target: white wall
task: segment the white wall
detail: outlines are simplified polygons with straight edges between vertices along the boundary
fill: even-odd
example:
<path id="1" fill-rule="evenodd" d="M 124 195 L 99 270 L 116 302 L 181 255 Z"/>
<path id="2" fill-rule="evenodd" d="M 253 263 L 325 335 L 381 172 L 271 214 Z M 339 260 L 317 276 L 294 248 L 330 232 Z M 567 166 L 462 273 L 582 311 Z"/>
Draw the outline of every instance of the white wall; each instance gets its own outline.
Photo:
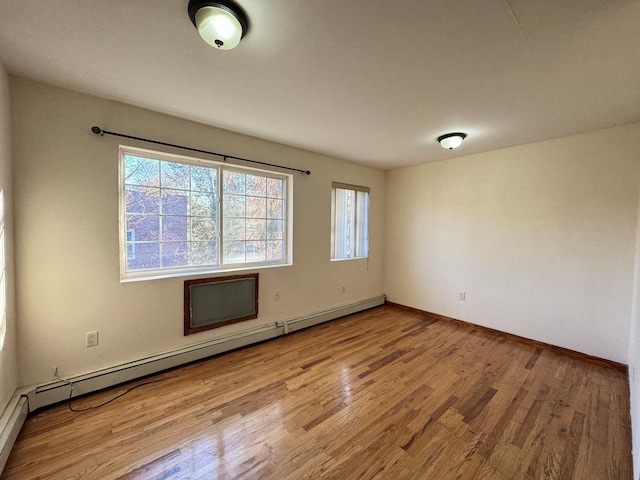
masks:
<path id="1" fill-rule="evenodd" d="M 0 355 L 0 413 L 4 410 L 18 386 L 18 371 L 14 298 L 13 228 L 12 219 L 12 182 L 10 100 L 9 76 L 0 63 L 0 188 L 4 193 L 6 262 L 7 298 L 7 331 L 4 345 Z"/>
<path id="2" fill-rule="evenodd" d="M 12 99 L 16 196 L 15 203 L 16 252 L 21 386 L 50 380 L 53 366 L 57 366 L 62 377 L 84 373 L 268 323 L 303 315 L 382 294 L 382 252 L 385 172 L 210 127 L 130 106 L 44 85 L 12 77 Z M 119 280 L 118 239 L 118 148 L 121 138 L 96 136 L 89 131 L 92 125 L 115 131 L 313 171 L 310 176 L 294 176 L 294 266 L 260 270 L 260 317 L 254 320 L 184 337 L 182 303 L 184 277 L 122 284 Z M 371 187 L 371 258 L 367 261 L 330 262 L 330 193 L 332 180 Z M 100 346 L 85 348 L 85 332 L 94 330 L 100 332 Z M 129 145 L 153 148 L 147 144 L 121 141 Z M 280 301 L 274 301 L 273 290 L 280 290 Z"/>
<path id="3" fill-rule="evenodd" d="M 638 199 L 638 165 L 640 161 L 640 123 L 590 133 L 392 171 L 388 173 L 385 232 L 385 292 L 391 301 L 623 363 L 627 362 L 631 310 Z M 457 300 L 461 291 L 466 292 L 466 301 Z"/>

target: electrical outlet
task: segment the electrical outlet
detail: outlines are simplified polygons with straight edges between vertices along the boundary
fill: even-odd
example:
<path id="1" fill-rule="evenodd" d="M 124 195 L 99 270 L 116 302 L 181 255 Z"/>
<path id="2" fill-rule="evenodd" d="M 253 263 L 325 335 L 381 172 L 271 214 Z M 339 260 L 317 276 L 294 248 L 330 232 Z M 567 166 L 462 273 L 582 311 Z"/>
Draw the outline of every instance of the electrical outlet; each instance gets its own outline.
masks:
<path id="1" fill-rule="evenodd" d="M 342 292 L 343 294 L 346 293 L 346 286 L 344 285 L 342 285 L 341 290 L 342 288 Z"/>
<path id="2" fill-rule="evenodd" d="M 94 331 L 92 332 L 87 332 L 86 335 L 86 347 L 88 347 L 97 346 L 99 342 L 98 341 L 98 331 Z"/>
<path id="3" fill-rule="evenodd" d="M 278 301 L 280 298 L 280 292 L 279 290 L 275 290 L 274 293 L 274 300 Z"/>
<path id="4" fill-rule="evenodd" d="M 459 295 L 459 300 L 460 300 L 464 301 L 466 298 L 466 293 L 464 292 L 460 292 Z"/>

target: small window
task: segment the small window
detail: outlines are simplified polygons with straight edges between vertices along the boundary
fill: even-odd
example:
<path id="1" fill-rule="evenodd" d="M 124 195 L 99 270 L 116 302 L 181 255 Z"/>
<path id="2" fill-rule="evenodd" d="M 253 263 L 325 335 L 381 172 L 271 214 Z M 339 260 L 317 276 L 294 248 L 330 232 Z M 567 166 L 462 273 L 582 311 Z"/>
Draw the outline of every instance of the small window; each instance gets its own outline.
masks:
<path id="1" fill-rule="evenodd" d="M 331 241 L 331 260 L 342 260 L 356 258 L 367 258 L 369 250 L 368 239 L 369 193 L 369 188 L 360 186 L 348 185 L 334 182 L 332 188 L 332 218 Z"/>
<path id="2" fill-rule="evenodd" d="M 206 273 L 291 264 L 291 245 L 289 228 L 291 175 L 282 174 L 221 163 L 127 147 L 120 147 L 120 170 L 121 276 L 122 280 L 159 278 L 196 273 Z"/>

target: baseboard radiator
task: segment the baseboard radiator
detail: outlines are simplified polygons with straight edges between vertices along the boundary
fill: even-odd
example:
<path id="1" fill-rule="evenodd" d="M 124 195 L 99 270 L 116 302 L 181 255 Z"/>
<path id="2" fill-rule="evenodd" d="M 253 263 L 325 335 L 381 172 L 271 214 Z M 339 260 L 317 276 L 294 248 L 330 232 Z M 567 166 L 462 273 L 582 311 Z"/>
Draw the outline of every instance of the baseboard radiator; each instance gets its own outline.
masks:
<path id="1" fill-rule="evenodd" d="M 23 424 L 27 417 L 28 411 L 28 404 L 27 397 L 18 390 L 9 402 L 4 412 L 0 418 L 0 473 L 2 472 L 7 461 L 12 448 Z"/>
<path id="2" fill-rule="evenodd" d="M 81 396 L 182 365 L 273 338 L 298 330 L 385 304 L 385 295 L 380 295 L 366 299 L 303 316 L 293 318 L 204 342 L 108 368 L 69 378 L 73 385 L 73 397 Z M 35 387 L 27 392 L 29 412 L 67 400 L 71 390 L 69 383 L 59 380 Z"/>

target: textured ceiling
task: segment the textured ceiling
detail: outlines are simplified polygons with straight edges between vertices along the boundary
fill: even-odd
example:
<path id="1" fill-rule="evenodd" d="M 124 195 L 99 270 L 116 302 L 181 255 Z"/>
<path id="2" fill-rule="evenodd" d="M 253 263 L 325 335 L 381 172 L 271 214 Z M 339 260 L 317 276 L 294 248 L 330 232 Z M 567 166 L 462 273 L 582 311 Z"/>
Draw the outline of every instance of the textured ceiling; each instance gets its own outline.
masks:
<path id="1" fill-rule="evenodd" d="M 128 103 L 250 135 L 386 169 L 440 160 L 640 121 L 640 0 L 399 0 L 392 2 L 377 0 L 237 0 L 249 17 L 250 30 L 236 50 L 217 51 L 203 43 L 187 16 L 187 0 L 0 0 L 0 61 L 11 74 Z M 439 147 L 435 138 L 449 131 L 465 131 L 469 136 L 460 148 L 450 152 Z"/>

